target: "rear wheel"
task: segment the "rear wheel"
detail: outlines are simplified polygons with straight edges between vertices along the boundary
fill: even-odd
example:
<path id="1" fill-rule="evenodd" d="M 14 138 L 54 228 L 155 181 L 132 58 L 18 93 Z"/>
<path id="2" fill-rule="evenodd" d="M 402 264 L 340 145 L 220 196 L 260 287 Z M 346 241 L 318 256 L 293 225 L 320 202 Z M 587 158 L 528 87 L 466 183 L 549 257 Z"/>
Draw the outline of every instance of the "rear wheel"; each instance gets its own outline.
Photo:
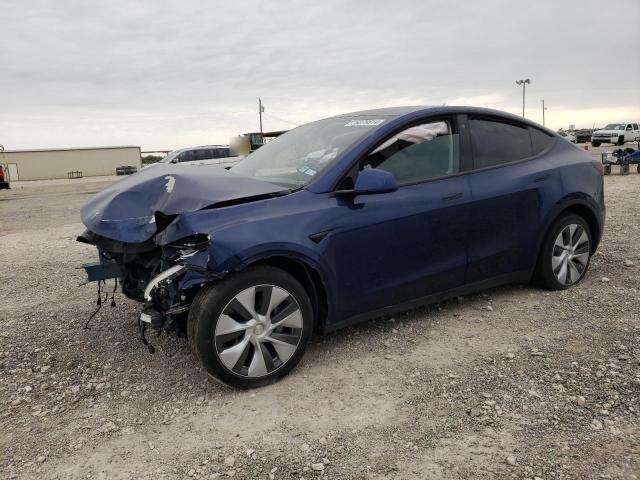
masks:
<path id="1" fill-rule="evenodd" d="M 188 332 L 192 350 L 210 375 L 228 385 L 240 388 L 253 388 L 275 382 L 291 371 L 299 362 L 309 342 L 313 328 L 313 311 L 307 293 L 297 280 L 284 271 L 268 266 L 256 266 L 236 274 L 222 281 L 203 288 L 194 299 L 188 318 Z"/>
<path id="2" fill-rule="evenodd" d="M 565 214 L 558 218 L 549 230 L 543 242 L 542 249 L 539 256 L 535 276 L 536 283 L 550 290 L 559 290 L 568 288 L 578 283 L 584 278 L 590 262 L 592 240 L 589 226 L 581 216 L 574 214 Z"/>

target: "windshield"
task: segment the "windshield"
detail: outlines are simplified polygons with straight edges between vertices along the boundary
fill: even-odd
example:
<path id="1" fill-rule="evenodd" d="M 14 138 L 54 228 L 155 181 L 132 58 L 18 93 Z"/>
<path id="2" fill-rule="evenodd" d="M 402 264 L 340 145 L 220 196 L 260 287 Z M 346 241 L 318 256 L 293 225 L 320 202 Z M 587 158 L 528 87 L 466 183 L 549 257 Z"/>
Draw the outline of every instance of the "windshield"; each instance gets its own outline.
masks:
<path id="1" fill-rule="evenodd" d="M 624 129 L 624 125 L 622 124 L 609 124 L 603 129 L 606 130 L 622 130 Z"/>
<path id="2" fill-rule="evenodd" d="M 234 173 L 293 188 L 304 186 L 310 182 L 312 178 L 325 169 L 351 146 L 390 119 L 390 116 L 356 116 L 352 117 L 336 117 L 322 120 L 298 127 L 267 143 L 230 169 Z"/>

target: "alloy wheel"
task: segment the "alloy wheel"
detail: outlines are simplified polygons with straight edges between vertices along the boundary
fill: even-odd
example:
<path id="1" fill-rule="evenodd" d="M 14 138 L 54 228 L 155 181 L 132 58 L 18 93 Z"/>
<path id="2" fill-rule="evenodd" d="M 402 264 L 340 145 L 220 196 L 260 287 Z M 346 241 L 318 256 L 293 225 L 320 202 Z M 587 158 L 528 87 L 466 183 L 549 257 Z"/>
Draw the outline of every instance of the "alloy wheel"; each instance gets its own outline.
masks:
<path id="1" fill-rule="evenodd" d="M 274 285 L 257 285 L 244 290 L 236 295 L 224 308 L 217 322 L 215 330 L 215 346 L 217 355 L 226 368 L 237 375 L 253 378 L 261 377 L 272 373 L 286 364 L 297 350 L 303 333 L 303 321 L 302 312 L 296 299 L 286 290 Z"/>
<path id="2" fill-rule="evenodd" d="M 576 224 L 569 224 L 562 229 L 558 235 L 554 243 L 552 257 L 552 270 L 557 280 L 563 285 L 571 285 L 579 281 L 583 275 L 588 265 L 590 252 L 590 243 L 589 238 L 583 226 Z"/>

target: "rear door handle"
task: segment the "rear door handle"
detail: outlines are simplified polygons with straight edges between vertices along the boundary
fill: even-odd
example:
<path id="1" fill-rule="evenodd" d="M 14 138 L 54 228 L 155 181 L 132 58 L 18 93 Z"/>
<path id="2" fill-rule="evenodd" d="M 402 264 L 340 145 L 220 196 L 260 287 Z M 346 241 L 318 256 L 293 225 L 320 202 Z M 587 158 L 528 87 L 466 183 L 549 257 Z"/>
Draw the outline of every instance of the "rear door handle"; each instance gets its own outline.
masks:
<path id="1" fill-rule="evenodd" d="M 460 199 L 463 197 L 463 192 L 457 192 L 457 193 L 450 195 L 442 197 L 442 200 L 445 201 L 451 201 L 455 200 Z"/>
<path id="2" fill-rule="evenodd" d="M 545 174 L 540 176 L 539 176 L 534 179 L 534 182 L 541 182 L 546 180 L 550 178 L 551 176 L 551 174 Z"/>

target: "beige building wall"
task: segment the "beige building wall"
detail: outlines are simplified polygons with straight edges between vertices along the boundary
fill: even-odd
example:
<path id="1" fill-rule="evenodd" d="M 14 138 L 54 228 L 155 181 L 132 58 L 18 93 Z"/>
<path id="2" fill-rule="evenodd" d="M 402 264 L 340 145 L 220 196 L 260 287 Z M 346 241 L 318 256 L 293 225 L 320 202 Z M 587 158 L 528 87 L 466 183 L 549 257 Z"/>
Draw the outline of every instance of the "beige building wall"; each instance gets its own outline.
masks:
<path id="1" fill-rule="evenodd" d="M 38 150 L 17 150 L 0 152 L 0 163 L 8 166 L 8 170 L 12 175 L 11 181 L 33 180 L 67 178 L 69 171 L 80 171 L 84 177 L 92 176 L 115 175 L 117 166 L 132 166 L 141 169 L 141 158 L 140 147 L 134 146 L 124 146 L 122 147 L 114 147 Z M 18 178 L 14 178 L 16 171 Z"/>

